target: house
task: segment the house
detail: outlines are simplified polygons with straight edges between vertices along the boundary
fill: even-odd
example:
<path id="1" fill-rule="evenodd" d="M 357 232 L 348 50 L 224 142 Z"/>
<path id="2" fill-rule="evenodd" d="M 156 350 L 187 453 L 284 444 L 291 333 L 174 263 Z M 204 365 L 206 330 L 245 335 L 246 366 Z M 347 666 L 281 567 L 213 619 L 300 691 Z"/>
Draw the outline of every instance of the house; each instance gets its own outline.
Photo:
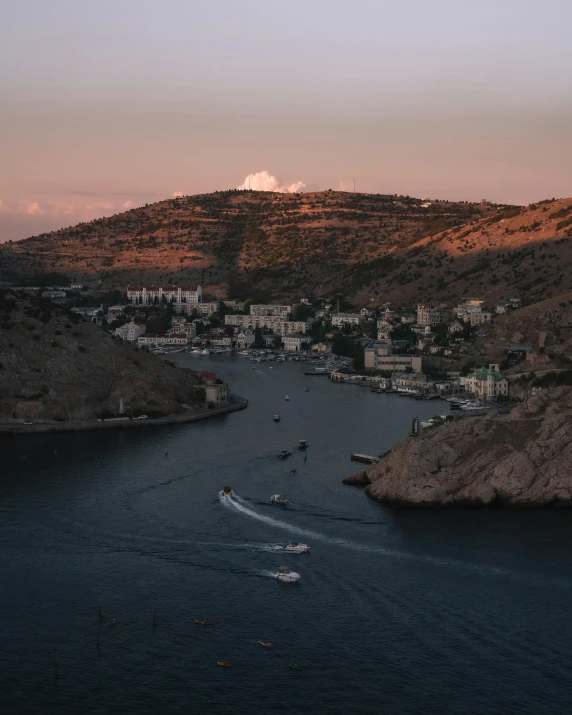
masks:
<path id="1" fill-rule="evenodd" d="M 190 341 L 190 337 L 184 333 L 171 333 L 166 335 L 148 334 L 139 337 L 137 341 L 138 345 L 174 346 L 187 346 Z"/>
<path id="2" fill-rule="evenodd" d="M 217 337 L 211 340 L 211 345 L 214 347 L 224 348 L 228 348 L 232 347 L 232 338 L 228 336 L 222 337 Z"/>
<path id="3" fill-rule="evenodd" d="M 373 310 L 369 309 L 364 307 L 364 308 L 361 309 L 360 314 L 366 319 L 370 317 L 373 313 Z"/>
<path id="4" fill-rule="evenodd" d="M 508 380 L 500 373 L 498 364 L 490 364 L 488 368 L 484 366 L 471 372 L 468 376 L 460 377 L 460 384 L 465 387 L 466 391 L 483 400 L 494 400 L 501 396 L 508 396 Z"/>
<path id="5" fill-rule="evenodd" d="M 108 316 L 108 320 L 112 320 L 122 316 L 125 310 L 125 306 L 118 305 L 112 306 L 108 308 L 107 314 Z"/>
<path id="6" fill-rule="evenodd" d="M 432 326 L 442 324 L 448 322 L 448 311 L 443 306 L 433 303 L 428 303 L 426 304 L 419 304 L 417 307 L 417 324 L 425 326 Z"/>
<path id="7" fill-rule="evenodd" d="M 469 315 L 469 321 L 471 326 L 481 325 L 486 323 L 490 323 L 492 316 L 491 312 L 487 311 L 481 311 L 479 312 L 471 312 Z"/>
<path id="8" fill-rule="evenodd" d="M 495 312 L 497 315 L 501 315 L 506 314 L 509 310 L 511 306 L 507 303 L 500 303 L 502 304 L 498 304 L 495 308 Z"/>
<path id="9" fill-rule="evenodd" d="M 364 316 L 361 314 L 339 313 L 332 315 L 331 320 L 333 326 L 340 327 L 344 325 L 348 325 L 357 326 L 364 322 Z"/>
<path id="10" fill-rule="evenodd" d="M 136 285 L 127 287 L 127 297 L 129 302 L 138 304 L 147 305 L 160 302 L 172 302 L 178 305 L 187 304 L 191 304 L 195 306 L 202 301 L 202 288 L 199 284 L 195 286 L 191 285 L 181 286 L 173 285 L 151 286 L 139 286 Z"/>
<path id="11" fill-rule="evenodd" d="M 411 324 L 415 324 L 417 321 L 417 317 L 416 315 L 412 313 L 407 313 L 409 314 L 404 314 L 400 319 L 401 323 L 406 325 Z"/>
<path id="12" fill-rule="evenodd" d="M 426 375 L 422 373 L 411 372 L 413 373 L 405 373 L 394 375 L 392 377 L 392 384 L 395 389 L 407 391 L 408 390 L 427 390 L 430 386 L 428 383 Z"/>
<path id="13" fill-rule="evenodd" d="M 448 332 L 451 334 L 463 333 L 464 331 L 464 326 L 457 320 L 456 320 L 448 327 Z"/>
<path id="14" fill-rule="evenodd" d="M 209 302 L 207 303 L 200 303 L 197 305 L 193 306 L 198 312 L 200 316 L 208 317 L 218 312 L 219 308 L 219 302 Z"/>
<path id="15" fill-rule="evenodd" d="M 284 346 L 284 350 L 290 352 L 298 352 L 303 350 L 305 346 L 309 344 L 311 340 L 308 336 L 304 335 L 296 335 L 292 335 L 284 336 L 282 340 Z"/>
<path id="16" fill-rule="evenodd" d="M 205 388 L 205 396 L 207 405 L 214 405 L 215 408 L 228 404 L 229 400 L 229 393 L 228 384 L 221 382 L 209 381 Z"/>
<path id="17" fill-rule="evenodd" d="M 319 353 L 331 353 L 332 348 L 331 345 L 321 342 L 313 345 L 312 346 L 312 351 Z"/>
<path id="18" fill-rule="evenodd" d="M 183 318 L 173 318 L 172 323 L 172 328 L 168 329 L 168 334 L 176 333 L 183 334 L 181 333 L 187 334 L 190 339 L 196 336 L 196 324 L 192 322 L 187 323 Z"/>
<path id="19" fill-rule="evenodd" d="M 242 349 L 249 348 L 255 341 L 255 337 L 254 333 L 250 332 L 244 332 L 242 331 L 238 333 L 236 346 L 238 349 Z"/>
<path id="20" fill-rule="evenodd" d="M 146 326 L 143 324 L 132 320 L 131 322 L 119 327 L 114 331 L 114 335 L 118 336 L 123 340 L 134 343 L 138 341 L 138 338 L 146 333 Z"/>

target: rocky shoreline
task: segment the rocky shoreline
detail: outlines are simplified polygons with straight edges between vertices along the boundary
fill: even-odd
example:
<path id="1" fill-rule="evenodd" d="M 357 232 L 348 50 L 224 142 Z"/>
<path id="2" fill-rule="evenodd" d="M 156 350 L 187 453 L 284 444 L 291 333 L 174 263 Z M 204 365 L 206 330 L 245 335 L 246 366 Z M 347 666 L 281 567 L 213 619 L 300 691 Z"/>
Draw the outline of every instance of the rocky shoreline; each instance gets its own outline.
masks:
<path id="1" fill-rule="evenodd" d="M 550 506 L 572 507 L 572 388 L 564 386 L 538 392 L 508 414 L 461 420 L 434 428 L 421 437 L 409 439 L 395 447 L 378 462 L 344 480 L 345 485 L 365 486 L 368 496 L 386 505 L 403 508 L 482 507 L 501 507 L 516 508 Z"/>
<path id="2" fill-rule="evenodd" d="M 0 423 L 0 434 L 32 434 L 113 429 L 125 429 L 141 427 L 154 427 L 164 425 L 173 425 L 194 422 L 245 409 L 248 405 L 248 401 L 244 398 L 232 394 L 230 404 L 212 409 L 199 409 L 146 420 L 131 420 L 112 422 L 90 422 L 42 423 L 27 425 L 16 423 Z"/>

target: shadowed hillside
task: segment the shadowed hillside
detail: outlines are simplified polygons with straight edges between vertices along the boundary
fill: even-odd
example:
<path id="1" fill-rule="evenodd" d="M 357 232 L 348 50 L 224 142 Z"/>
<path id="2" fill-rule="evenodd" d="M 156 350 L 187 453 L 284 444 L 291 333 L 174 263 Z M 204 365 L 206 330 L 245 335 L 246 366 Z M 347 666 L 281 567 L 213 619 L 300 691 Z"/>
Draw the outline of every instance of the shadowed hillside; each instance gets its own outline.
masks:
<path id="1" fill-rule="evenodd" d="M 202 283 L 205 292 L 218 296 L 274 298 L 341 293 L 358 302 L 381 299 L 401 303 L 431 298 L 457 297 L 471 292 L 493 299 L 525 293 L 537 301 L 572 288 L 572 253 L 569 233 L 572 226 L 572 199 L 548 201 L 527 208 L 416 199 L 409 197 L 328 192 L 292 194 L 240 191 L 229 191 L 165 201 L 100 220 L 17 242 L 0 245 L 0 266 L 4 280 L 32 280 L 39 275 L 55 271 L 67 275 L 72 282 L 91 283 L 101 279 L 102 287 L 123 286 L 129 283 Z"/>

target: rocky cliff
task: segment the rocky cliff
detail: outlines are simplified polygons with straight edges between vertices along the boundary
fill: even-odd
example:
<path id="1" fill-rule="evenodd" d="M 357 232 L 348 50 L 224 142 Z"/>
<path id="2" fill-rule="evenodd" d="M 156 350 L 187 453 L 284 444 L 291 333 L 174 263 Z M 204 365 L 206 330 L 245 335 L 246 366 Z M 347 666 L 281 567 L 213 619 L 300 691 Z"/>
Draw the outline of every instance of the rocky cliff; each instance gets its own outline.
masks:
<path id="1" fill-rule="evenodd" d="M 101 417 L 118 415 L 121 398 L 127 415 L 134 416 L 145 414 L 152 416 L 180 413 L 204 399 L 203 392 L 196 377 L 157 358 L 120 341 L 73 312 L 42 300 L 26 298 L 5 292 L 0 294 L 0 423 L 11 423 L 29 420 L 36 422 L 89 422 Z"/>
<path id="2" fill-rule="evenodd" d="M 497 505 L 520 507 L 549 505 L 572 506 L 572 388 L 564 386 L 538 392 L 507 415 L 481 418 L 467 418 L 435 428 L 419 438 L 411 438 L 397 446 L 378 463 L 345 482 L 358 484 L 361 477 L 367 485 L 367 494 L 376 500 L 396 506 L 428 507 L 441 506 L 478 506 Z"/>

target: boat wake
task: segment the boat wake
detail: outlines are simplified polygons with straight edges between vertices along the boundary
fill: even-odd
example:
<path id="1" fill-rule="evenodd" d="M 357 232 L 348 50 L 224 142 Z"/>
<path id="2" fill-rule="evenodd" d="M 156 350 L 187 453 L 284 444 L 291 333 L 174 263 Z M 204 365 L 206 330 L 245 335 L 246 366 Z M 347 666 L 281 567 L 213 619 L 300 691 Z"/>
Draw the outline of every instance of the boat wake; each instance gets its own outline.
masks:
<path id="1" fill-rule="evenodd" d="M 414 561 L 434 565 L 464 569 L 488 575 L 494 575 L 516 577 L 520 575 L 505 568 L 477 564 L 439 557 L 435 557 L 362 544 L 344 539 L 330 536 L 294 525 L 289 523 L 260 513 L 248 507 L 240 496 L 233 493 L 233 497 L 221 497 L 221 501 L 227 508 L 235 510 L 245 515 L 274 527 L 285 530 L 291 533 L 308 537 L 318 541 L 335 545 L 355 551 L 377 554 L 391 558 Z"/>

